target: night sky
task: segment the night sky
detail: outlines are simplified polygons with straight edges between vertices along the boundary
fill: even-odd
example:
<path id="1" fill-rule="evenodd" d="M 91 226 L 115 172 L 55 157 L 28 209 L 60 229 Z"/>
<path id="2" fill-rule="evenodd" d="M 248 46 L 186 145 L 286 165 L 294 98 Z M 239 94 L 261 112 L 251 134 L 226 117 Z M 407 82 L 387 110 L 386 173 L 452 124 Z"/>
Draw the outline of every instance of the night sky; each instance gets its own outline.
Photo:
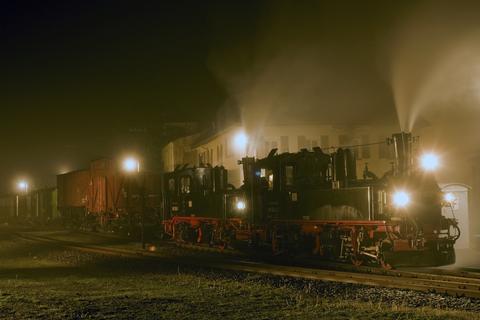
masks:
<path id="1" fill-rule="evenodd" d="M 227 46 L 230 41 L 246 35 L 249 31 L 243 24 L 252 24 L 259 8 L 248 3 L 223 5 L 217 4 L 204 5 L 201 1 L 146 1 L 141 3 L 116 1 L 83 1 L 33 2 L 13 1 L 2 2 L 0 23 L 2 44 L 1 57 L 1 89 L 0 102 L 2 112 L 1 141 L 2 152 L 0 175 L 2 189 L 9 188 L 16 177 L 25 176 L 43 185 L 54 181 L 48 177 L 64 169 L 74 169 L 85 164 L 88 159 L 101 156 L 113 156 L 118 148 L 128 149 L 130 131 L 145 128 L 153 131 L 165 121 L 209 121 L 208 115 L 221 105 L 226 96 L 225 90 L 210 69 L 208 59 L 216 41 L 224 41 Z M 219 9 L 228 21 L 217 33 L 216 19 Z"/>
<path id="2" fill-rule="evenodd" d="M 3 1 L 0 8 L 0 35 L 2 43 L 0 54 L 0 104 L 2 108 L 0 175 L 0 192 L 11 191 L 14 180 L 22 176 L 29 178 L 35 187 L 53 185 L 55 173 L 84 167 L 89 159 L 104 156 L 114 157 L 142 141 L 155 140 L 163 123 L 178 121 L 212 122 L 215 111 L 222 106 L 231 105 L 251 112 L 265 107 L 267 111 L 277 110 L 287 116 L 293 108 L 309 118 L 314 114 L 320 118 L 336 109 L 335 121 L 351 122 L 352 114 L 356 119 L 395 122 L 397 95 L 392 91 L 391 75 L 392 49 L 402 21 L 433 1 L 313 1 L 303 4 L 298 1 L 243 1 Z M 149 139 L 137 129 L 147 129 Z"/>

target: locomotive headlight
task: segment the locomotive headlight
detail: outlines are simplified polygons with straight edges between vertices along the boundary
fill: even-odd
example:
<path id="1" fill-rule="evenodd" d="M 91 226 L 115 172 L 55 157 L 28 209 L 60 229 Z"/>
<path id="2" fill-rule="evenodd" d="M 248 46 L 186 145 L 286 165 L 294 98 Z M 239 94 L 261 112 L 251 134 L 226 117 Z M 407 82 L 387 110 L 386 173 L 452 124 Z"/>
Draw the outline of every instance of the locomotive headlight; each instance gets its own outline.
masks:
<path id="1" fill-rule="evenodd" d="M 442 206 L 446 207 L 450 207 L 453 210 L 457 210 L 458 208 L 458 199 L 456 195 L 454 193 L 450 192 L 447 192 L 443 194 L 443 197 Z"/>
<path id="2" fill-rule="evenodd" d="M 410 202 L 411 201 L 410 196 L 407 192 L 403 191 L 397 191 L 393 193 L 393 197 L 392 198 L 394 206 L 398 208 L 405 208 Z"/>
<path id="3" fill-rule="evenodd" d="M 421 156 L 420 161 L 421 167 L 426 171 L 434 171 L 438 168 L 440 163 L 437 155 L 433 153 L 426 153 Z"/>
<path id="4" fill-rule="evenodd" d="M 236 202 L 236 206 L 237 210 L 243 211 L 246 207 L 246 203 L 244 201 L 240 200 Z"/>

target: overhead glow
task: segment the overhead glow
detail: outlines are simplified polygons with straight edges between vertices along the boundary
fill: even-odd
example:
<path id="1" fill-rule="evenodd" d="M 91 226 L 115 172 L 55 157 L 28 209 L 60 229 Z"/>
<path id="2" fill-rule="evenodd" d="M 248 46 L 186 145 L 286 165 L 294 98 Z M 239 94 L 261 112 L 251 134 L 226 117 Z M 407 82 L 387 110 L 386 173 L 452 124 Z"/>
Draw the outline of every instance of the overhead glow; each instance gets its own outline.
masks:
<path id="1" fill-rule="evenodd" d="M 444 201 L 450 203 L 450 204 L 455 202 L 456 201 L 456 197 L 453 193 L 449 192 L 444 194 Z"/>
<path id="2" fill-rule="evenodd" d="M 61 166 L 60 168 L 59 166 L 58 173 L 60 174 L 64 174 L 69 172 L 70 171 L 71 171 L 68 166 Z"/>
<path id="3" fill-rule="evenodd" d="M 436 170 L 439 166 L 439 159 L 437 155 L 433 153 L 424 153 L 420 159 L 421 167 L 426 171 L 432 171 Z"/>
<path id="4" fill-rule="evenodd" d="M 233 138 L 233 145 L 235 149 L 238 153 L 246 153 L 246 149 L 248 144 L 248 136 L 242 131 L 238 132 L 237 132 Z"/>
<path id="5" fill-rule="evenodd" d="M 410 196 L 407 192 L 403 191 L 395 191 L 393 195 L 393 204 L 398 208 L 405 208 L 410 202 Z"/>
<path id="6" fill-rule="evenodd" d="M 123 162 L 123 170 L 127 172 L 139 172 L 140 170 L 140 165 L 138 160 L 132 157 L 128 157 L 130 158 L 126 158 Z"/>
<path id="7" fill-rule="evenodd" d="M 26 192 L 28 191 L 28 182 L 24 180 L 22 180 L 17 183 L 17 187 L 19 191 Z"/>
<path id="8" fill-rule="evenodd" d="M 246 207 L 246 203 L 244 201 L 240 200 L 236 202 L 236 208 L 239 210 L 244 210 Z"/>

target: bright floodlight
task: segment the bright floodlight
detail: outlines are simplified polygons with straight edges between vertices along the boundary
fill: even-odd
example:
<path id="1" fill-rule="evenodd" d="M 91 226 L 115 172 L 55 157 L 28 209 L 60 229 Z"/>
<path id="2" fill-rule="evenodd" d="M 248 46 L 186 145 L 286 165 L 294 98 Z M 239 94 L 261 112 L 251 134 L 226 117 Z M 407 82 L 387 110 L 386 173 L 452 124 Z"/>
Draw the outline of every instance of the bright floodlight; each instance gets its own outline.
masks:
<path id="1" fill-rule="evenodd" d="M 246 207 L 246 205 L 244 201 L 240 200 L 236 203 L 236 208 L 239 210 L 244 210 Z"/>
<path id="2" fill-rule="evenodd" d="M 236 151 L 242 153 L 246 152 L 246 148 L 248 143 L 248 136 L 242 131 L 237 133 L 236 133 L 233 139 L 233 144 Z"/>
<path id="3" fill-rule="evenodd" d="M 421 158 L 421 164 L 422 168 L 426 171 L 433 171 L 437 169 L 439 165 L 439 159 L 437 155 L 432 153 L 425 153 Z"/>
<path id="4" fill-rule="evenodd" d="M 444 200 L 449 203 L 454 203 L 456 200 L 456 198 L 454 194 L 450 192 L 444 194 Z"/>
<path id="5" fill-rule="evenodd" d="M 19 181 L 17 185 L 18 190 L 22 191 L 23 192 L 27 192 L 28 190 L 28 182 L 27 182 L 23 180 L 21 181 Z"/>
<path id="6" fill-rule="evenodd" d="M 128 158 L 126 158 L 123 162 L 123 170 L 127 172 L 139 172 L 140 166 L 140 165 L 138 160 L 132 157 Z"/>
<path id="7" fill-rule="evenodd" d="M 410 196 L 407 192 L 403 191 L 396 191 L 393 195 L 393 204 L 398 208 L 403 208 L 407 206 L 410 202 Z"/>

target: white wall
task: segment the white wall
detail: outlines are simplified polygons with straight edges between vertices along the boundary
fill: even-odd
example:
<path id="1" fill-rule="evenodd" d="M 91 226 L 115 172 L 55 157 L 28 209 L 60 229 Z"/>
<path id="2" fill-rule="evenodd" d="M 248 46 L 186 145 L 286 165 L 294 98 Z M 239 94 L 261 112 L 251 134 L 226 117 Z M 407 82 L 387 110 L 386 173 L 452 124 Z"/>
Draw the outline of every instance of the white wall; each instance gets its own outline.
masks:
<path id="1" fill-rule="evenodd" d="M 470 246 L 470 228 L 469 205 L 469 201 L 468 197 L 469 191 L 469 187 L 462 184 L 446 184 L 442 183 L 440 185 L 442 192 L 447 193 L 447 192 L 451 193 L 455 196 L 455 200 L 451 207 L 445 207 L 441 210 L 444 216 L 450 218 L 454 217 L 458 220 L 459 226 L 461 233 L 460 238 L 456 241 L 455 246 L 456 249 L 468 249 Z"/>
<path id="2" fill-rule="evenodd" d="M 238 188 L 243 182 L 243 174 L 241 166 L 236 162 L 246 155 L 260 158 L 265 157 L 272 148 L 278 148 L 279 152 L 297 152 L 302 148 L 311 149 L 316 146 L 322 147 L 325 152 L 333 151 L 337 147 L 379 142 L 384 142 L 396 129 L 389 126 L 379 127 L 357 126 L 359 127 L 322 125 L 278 125 L 276 126 L 265 126 L 262 131 L 253 133 L 245 132 L 240 126 L 232 127 L 202 142 L 197 143 L 193 148 L 198 157 L 195 164 L 199 166 L 200 162 L 209 163 L 213 166 L 221 165 L 229 170 L 229 182 Z M 388 146 L 373 145 L 356 148 L 357 159 L 357 176 L 361 178 L 366 163 L 368 163 L 369 169 L 379 176 L 391 169 L 392 158 L 388 151 Z M 243 132 L 248 136 L 249 142 L 247 148 L 240 148 L 235 143 L 236 135 Z M 381 148 L 386 149 L 381 152 Z"/>

